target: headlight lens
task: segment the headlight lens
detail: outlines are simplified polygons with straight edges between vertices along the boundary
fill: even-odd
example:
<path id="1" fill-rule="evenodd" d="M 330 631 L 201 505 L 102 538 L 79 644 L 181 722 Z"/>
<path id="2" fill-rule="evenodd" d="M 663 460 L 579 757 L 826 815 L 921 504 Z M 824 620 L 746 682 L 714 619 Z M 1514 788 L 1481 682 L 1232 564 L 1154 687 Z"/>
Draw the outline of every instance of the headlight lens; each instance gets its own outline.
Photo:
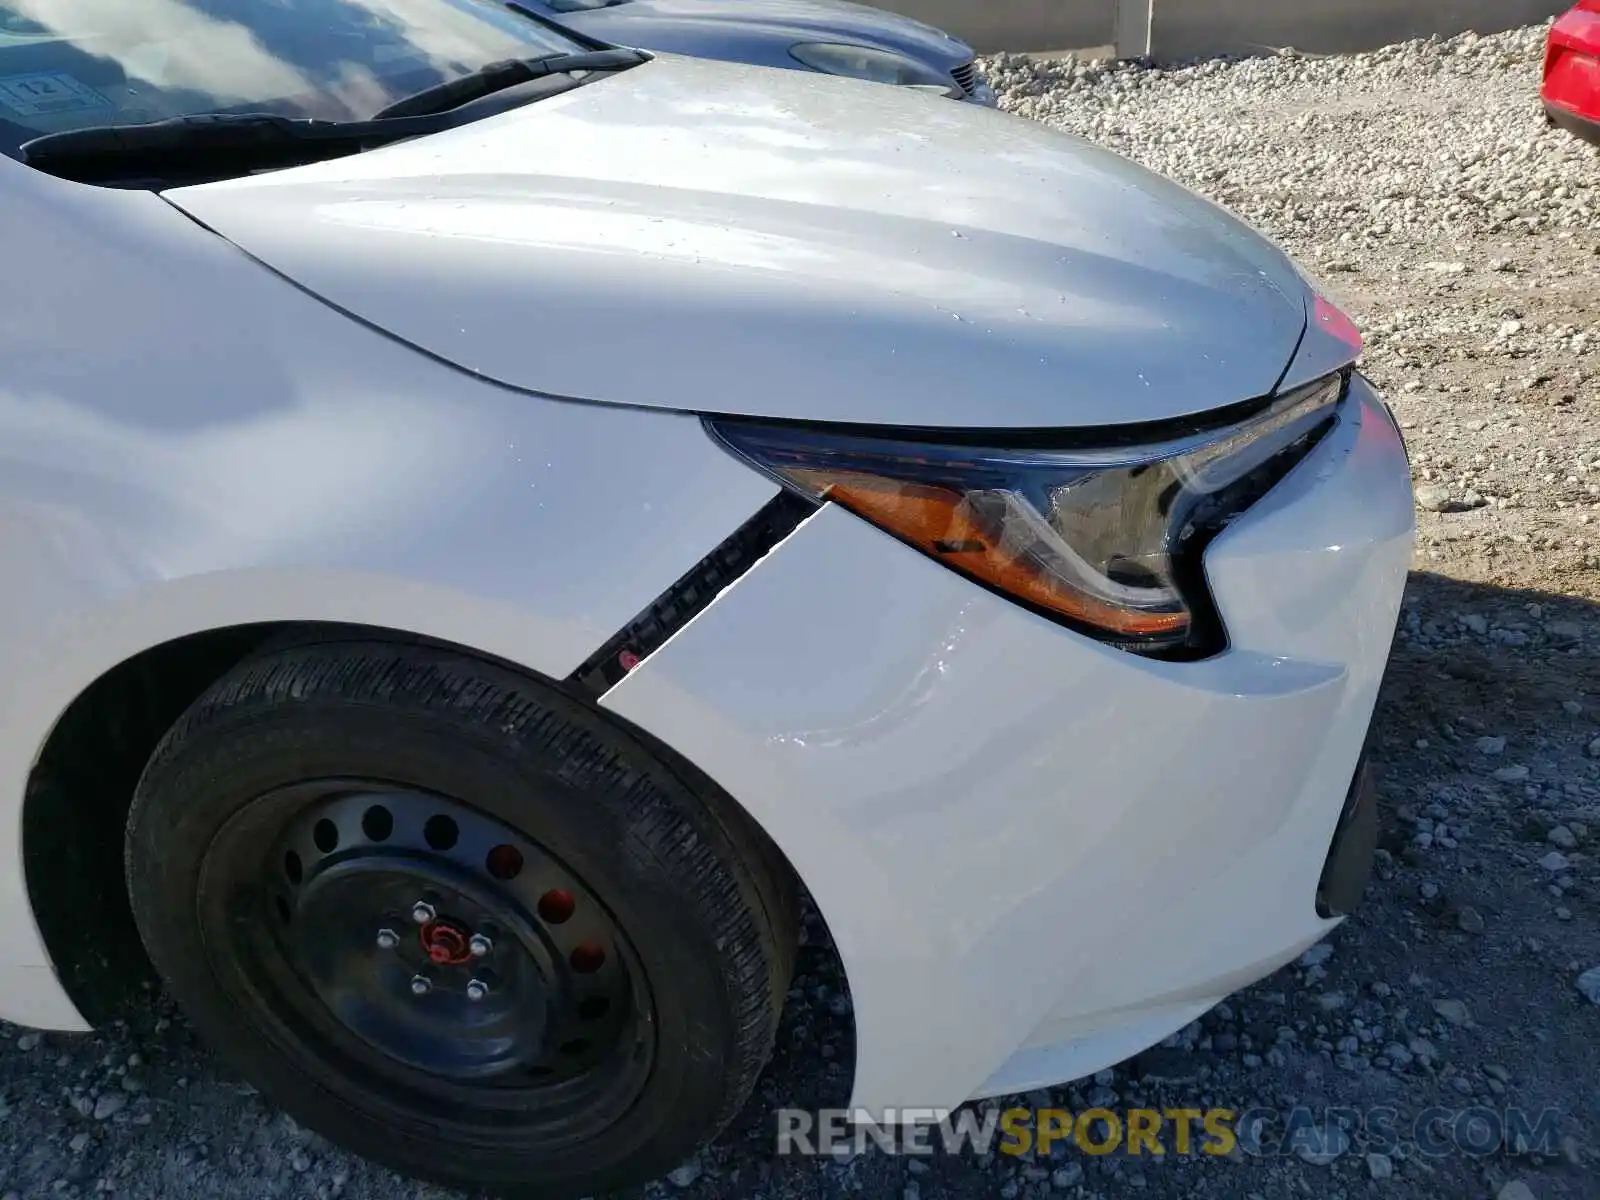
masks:
<path id="1" fill-rule="evenodd" d="M 864 435 L 851 430 L 709 418 L 708 427 L 728 448 L 790 487 L 815 499 L 839 504 L 951 568 L 1054 619 L 1129 651 L 1189 658 L 1221 650 L 1226 640 L 1212 609 L 1198 558 L 1207 541 L 1285 474 L 1328 427 L 1346 387 L 1342 371 L 1287 394 L 1228 427 L 1152 441 L 1122 436 L 1112 445 L 1058 448 L 1004 449 L 928 438 Z"/>
<path id="2" fill-rule="evenodd" d="M 790 55 L 804 65 L 816 71 L 882 83 L 905 86 L 918 85 L 951 88 L 954 81 L 929 66 L 909 57 L 893 52 L 865 46 L 829 43 L 799 43 L 790 48 Z"/>

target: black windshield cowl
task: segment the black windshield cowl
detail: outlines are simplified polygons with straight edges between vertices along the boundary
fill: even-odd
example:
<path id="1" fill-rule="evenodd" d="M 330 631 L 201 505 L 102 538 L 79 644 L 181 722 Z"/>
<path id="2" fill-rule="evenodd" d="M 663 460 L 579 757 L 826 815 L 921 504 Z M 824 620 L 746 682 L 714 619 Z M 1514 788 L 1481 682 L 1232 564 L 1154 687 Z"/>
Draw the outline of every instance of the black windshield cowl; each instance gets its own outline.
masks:
<path id="1" fill-rule="evenodd" d="M 491 66 L 462 79 L 412 96 L 361 122 L 291 118 L 269 113 L 210 113 L 139 124 L 96 126 L 33 138 L 20 146 L 21 161 L 49 174 L 79 182 L 133 186 L 170 186 L 202 182 L 342 157 L 399 140 L 435 133 L 577 86 L 574 74 L 616 70 L 645 61 L 648 56 L 621 49 L 550 56 Z"/>
<path id="2" fill-rule="evenodd" d="M 624 48 L 611 49 L 559 54 L 491 63 L 471 73 L 425 89 L 389 105 L 374 115 L 376 119 L 402 118 L 445 112 L 485 96 L 556 73 L 587 71 L 615 71 L 639 65 L 650 57 L 641 51 Z"/>

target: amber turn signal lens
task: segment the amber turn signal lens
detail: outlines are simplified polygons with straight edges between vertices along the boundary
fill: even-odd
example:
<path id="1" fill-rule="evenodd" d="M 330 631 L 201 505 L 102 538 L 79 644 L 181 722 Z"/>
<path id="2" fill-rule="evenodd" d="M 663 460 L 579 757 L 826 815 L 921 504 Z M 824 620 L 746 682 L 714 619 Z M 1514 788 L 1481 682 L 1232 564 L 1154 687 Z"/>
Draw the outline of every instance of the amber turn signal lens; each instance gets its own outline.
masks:
<path id="1" fill-rule="evenodd" d="M 1028 550 L 1007 549 L 999 532 L 975 513 L 968 497 L 951 489 L 860 476 L 826 483 L 818 473 L 808 473 L 822 498 L 836 502 L 960 572 L 1023 601 L 1120 636 L 1135 638 L 1168 637 L 1182 633 L 1190 620 L 1187 612 L 1143 612 L 1116 607 L 1065 587 L 1060 579 L 1051 576 Z"/>

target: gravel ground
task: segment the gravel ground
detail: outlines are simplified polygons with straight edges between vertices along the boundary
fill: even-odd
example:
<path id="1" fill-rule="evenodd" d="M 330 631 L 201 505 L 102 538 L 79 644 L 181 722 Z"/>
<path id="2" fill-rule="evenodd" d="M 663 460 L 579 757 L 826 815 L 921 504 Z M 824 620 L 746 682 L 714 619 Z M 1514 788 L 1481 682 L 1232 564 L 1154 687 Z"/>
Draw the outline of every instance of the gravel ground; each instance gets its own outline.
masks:
<path id="1" fill-rule="evenodd" d="M 1368 332 L 1367 371 L 1394 400 L 1414 454 L 1421 527 L 1415 571 L 1374 735 L 1387 833 L 1365 908 L 1305 960 L 1234 998 L 1159 1049 L 1081 1084 L 1024 1100 L 1058 1105 L 1391 1106 L 1406 1120 L 1432 1106 L 1559 1109 L 1561 1142 L 1549 1154 L 1445 1157 L 1371 1153 L 1359 1140 L 1296 1157 L 1175 1158 L 905 1159 L 874 1153 L 828 1164 L 773 1158 L 769 1105 L 841 1103 L 848 1074 L 849 1005 L 813 925 L 776 1060 L 749 1112 L 718 1144 L 646 1193 L 701 1198 L 870 1196 L 917 1200 L 1032 1196 L 1222 1198 L 1410 1196 L 1553 1200 L 1600 1195 L 1600 981 L 1580 977 L 1600 964 L 1600 550 L 1592 530 L 1600 489 L 1600 153 L 1543 126 L 1535 100 L 1543 27 L 1495 37 L 1393 47 L 1370 55 L 1322 59 L 1288 56 L 1171 70 L 1000 57 L 986 64 L 1007 108 L 1102 142 L 1206 192 L 1280 240 L 1326 282 Z M 353 1160 L 291 1124 L 218 1066 L 155 998 L 115 1028 L 87 1037 L 43 1036 L 0 1026 L 0 1198 L 114 1193 L 174 1199 L 276 1196 L 393 1198 L 441 1195 Z"/>

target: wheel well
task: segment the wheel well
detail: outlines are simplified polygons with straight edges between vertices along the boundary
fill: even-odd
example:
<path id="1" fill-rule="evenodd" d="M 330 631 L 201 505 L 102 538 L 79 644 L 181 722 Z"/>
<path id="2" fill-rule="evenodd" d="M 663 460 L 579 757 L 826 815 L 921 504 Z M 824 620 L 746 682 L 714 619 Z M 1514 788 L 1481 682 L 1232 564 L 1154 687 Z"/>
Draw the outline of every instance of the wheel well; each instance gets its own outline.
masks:
<path id="1" fill-rule="evenodd" d="M 96 1026 L 112 1021 L 153 974 L 132 917 L 126 886 L 123 836 L 133 795 L 147 762 L 165 733 L 201 694 L 251 652 L 320 640 L 374 639 L 428 641 L 392 630 L 316 622 L 280 622 L 226 627 L 193 634 L 146 649 L 103 674 L 73 701 L 52 730 L 28 779 L 22 815 L 23 865 L 33 914 L 62 986 L 85 1020 Z"/>
<path id="2" fill-rule="evenodd" d="M 469 648 L 385 629 L 318 623 L 288 622 L 229 627 L 194 634 L 147 649 L 104 673 L 69 705 L 46 741 L 28 781 L 22 815 L 24 870 L 34 917 L 63 988 L 86 1021 L 101 1026 L 122 1015 L 153 975 L 128 904 L 123 833 L 132 797 L 149 758 L 166 732 L 202 693 L 251 653 L 306 642 L 361 639 L 403 640 L 437 645 L 526 674 L 526 668 L 491 658 Z M 823 918 L 805 895 L 806 925 L 813 933 L 797 967 L 803 977 L 849 995 L 846 975 Z M 707 775 L 646 732 L 607 713 L 671 765 L 693 788 L 722 793 Z M 798 883 L 798 875 L 761 827 L 730 800 L 752 827 L 760 843 Z M 851 1051 L 840 1082 L 848 1095 L 855 1043 L 853 1020 L 842 1041 Z"/>
<path id="3" fill-rule="evenodd" d="M 101 676 L 73 701 L 51 732 L 28 779 L 22 815 L 23 862 L 33 914 L 64 990 L 87 1021 L 97 1025 L 110 1021 L 151 972 L 132 918 L 126 890 L 123 850 L 127 813 L 142 770 L 163 735 L 196 698 L 256 646 L 279 631 L 279 625 L 249 625 L 199 633 L 143 651 Z"/>

